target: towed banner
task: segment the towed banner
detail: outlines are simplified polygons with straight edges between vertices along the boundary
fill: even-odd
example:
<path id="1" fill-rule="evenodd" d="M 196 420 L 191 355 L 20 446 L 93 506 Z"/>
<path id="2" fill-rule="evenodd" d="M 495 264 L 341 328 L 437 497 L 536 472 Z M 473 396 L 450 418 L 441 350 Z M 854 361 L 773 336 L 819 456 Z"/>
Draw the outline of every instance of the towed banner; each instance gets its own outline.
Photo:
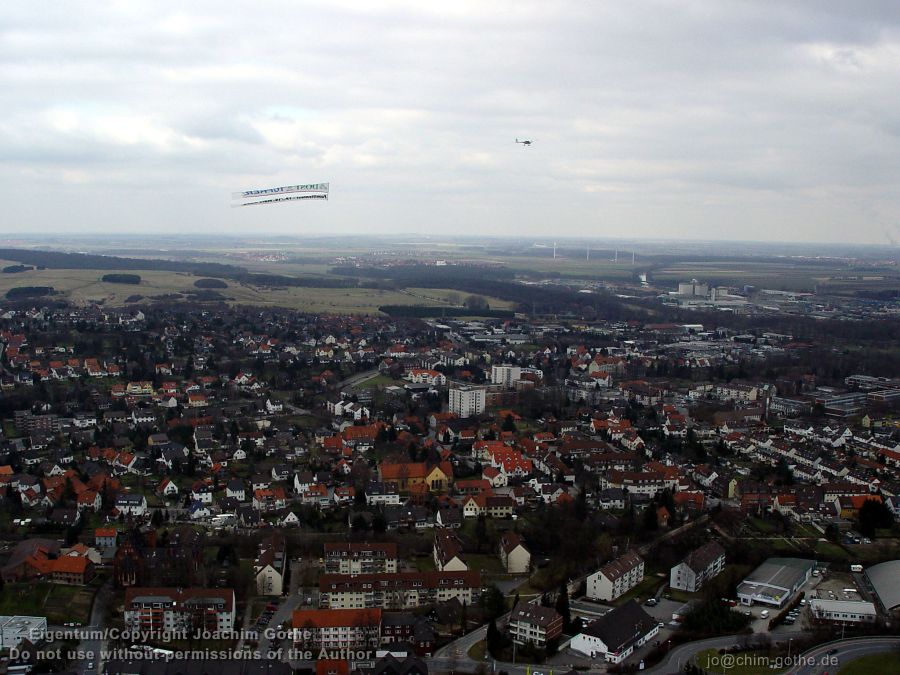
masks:
<path id="1" fill-rule="evenodd" d="M 302 184 L 262 189 L 255 189 L 232 193 L 232 198 L 240 200 L 254 200 L 262 198 L 294 193 L 315 193 L 309 198 L 322 198 L 326 199 L 329 191 L 329 183 L 316 183 L 312 184 Z M 251 202 L 254 203 L 264 203 L 262 202 Z"/>
<path id="2" fill-rule="evenodd" d="M 317 199 L 321 199 L 328 200 L 328 194 L 305 194 L 303 195 L 299 195 L 276 197 L 254 201 L 252 201 L 231 205 L 234 207 L 238 207 L 265 204 L 298 200 Z"/>

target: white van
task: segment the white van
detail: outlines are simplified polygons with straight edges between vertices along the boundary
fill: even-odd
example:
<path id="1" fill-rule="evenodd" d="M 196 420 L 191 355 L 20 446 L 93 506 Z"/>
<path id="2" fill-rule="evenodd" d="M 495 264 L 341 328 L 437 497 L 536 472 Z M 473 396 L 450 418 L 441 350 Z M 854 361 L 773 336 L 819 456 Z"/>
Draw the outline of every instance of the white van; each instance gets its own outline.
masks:
<path id="1" fill-rule="evenodd" d="M 763 610 L 760 615 L 761 618 L 764 619 L 768 618 L 769 615 L 769 611 L 767 610 Z"/>
<path id="2" fill-rule="evenodd" d="M 863 571 L 863 566 L 859 564 L 854 564 L 850 566 L 850 568 L 851 572 L 858 573 L 864 572 Z"/>

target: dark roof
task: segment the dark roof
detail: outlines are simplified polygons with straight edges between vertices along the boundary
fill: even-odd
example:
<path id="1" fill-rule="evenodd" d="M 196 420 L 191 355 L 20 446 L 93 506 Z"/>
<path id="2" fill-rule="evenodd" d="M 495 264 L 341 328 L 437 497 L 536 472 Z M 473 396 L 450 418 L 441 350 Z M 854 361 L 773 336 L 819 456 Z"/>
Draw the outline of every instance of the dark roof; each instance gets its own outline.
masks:
<path id="1" fill-rule="evenodd" d="M 509 620 L 511 622 L 516 621 L 544 627 L 548 626 L 562 617 L 555 609 L 532 604 L 520 601 L 512 611 Z"/>
<path id="2" fill-rule="evenodd" d="M 501 535 L 500 544 L 503 549 L 507 554 L 513 551 L 518 546 L 526 547 L 517 533 L 510 531 L 506 531 Z"/>
<path id="3" fill-rule="evenodd" d="M 411 656 L 401 659 L 397 659 L 394 655 L 389 654 L 377 660 L 372 668 L 363 670 L 366 675 L 428 675 L 429 670 L 425 662 L 421 659 Z"/>
<path id="4" fill-rule="evenodd" d="M 717 541 L 712 541 L 686 555 L 683 561 L 689 568 L 695 572 L 701 572 L 706 569 L 718 558 L 725 555 L 725 550 Z"/>
<path id="5" fill-rule="evenodd" d="M 599 569 L 601 573 L 609 579 L 613 581 L 629 572 L 643 562 L 642 558 L 636 553 L 632 552 L 627 552 L 621 556 L 607 563 Z"/>
<path id="6" fill-rule="evenodd" d="M 289 664 L 275 660 L 227 659 L 213 661 L 202 659 L 142 659 L 138 660 L 111 660 L 103 664 L 106 675 L 289 675 L 293 672 Z"/>
<path id="7" fill-rule="evenodd" d="M 657 621 L 647 614 L 636 601 L 632 600 L 622 606 L 615 608 L 600 618 L 592 622 L 582 631 L 586 634 L 597 637 L 605 644 L 609 651 L 620 652 L 645 635 L 657 625 Z"/>

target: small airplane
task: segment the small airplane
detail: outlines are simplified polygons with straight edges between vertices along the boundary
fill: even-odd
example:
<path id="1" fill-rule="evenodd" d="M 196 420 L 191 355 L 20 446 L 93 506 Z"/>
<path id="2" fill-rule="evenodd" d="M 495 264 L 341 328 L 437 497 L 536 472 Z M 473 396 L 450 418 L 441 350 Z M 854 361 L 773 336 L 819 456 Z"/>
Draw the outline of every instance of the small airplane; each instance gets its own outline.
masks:
<path id="1" fill-rule="evenodd" d="M 520 141 L 517 137 L 516 139 L 516 143 L 518 144 L 522 144 L 525 146 L 529 146 L 534 142 L 531 140 L 522 140 Z"/>

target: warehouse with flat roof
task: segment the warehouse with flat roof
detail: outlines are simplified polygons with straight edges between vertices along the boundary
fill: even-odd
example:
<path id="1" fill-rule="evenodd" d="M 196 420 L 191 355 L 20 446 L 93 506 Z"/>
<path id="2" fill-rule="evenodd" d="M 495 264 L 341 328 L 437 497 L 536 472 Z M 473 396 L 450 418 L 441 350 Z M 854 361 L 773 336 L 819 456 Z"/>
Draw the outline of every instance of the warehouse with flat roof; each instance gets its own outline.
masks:
<path id="1" fill-rule="evenodd" d="M 737 597 L 744 606 L 759 603 L 779 608 L 785 605 L 809 579 L 815 566 L 815 561 L 796 558 L 769 558 L 744 579 L 737 589 Z"/>
<path id="2" fill-rule="evenodd" d="M 893 560 L 869 567 L 865 571 L 865 575 L 881 606 L 886 613 L 892 613 L 900 611 L 900 560 Z"/>

